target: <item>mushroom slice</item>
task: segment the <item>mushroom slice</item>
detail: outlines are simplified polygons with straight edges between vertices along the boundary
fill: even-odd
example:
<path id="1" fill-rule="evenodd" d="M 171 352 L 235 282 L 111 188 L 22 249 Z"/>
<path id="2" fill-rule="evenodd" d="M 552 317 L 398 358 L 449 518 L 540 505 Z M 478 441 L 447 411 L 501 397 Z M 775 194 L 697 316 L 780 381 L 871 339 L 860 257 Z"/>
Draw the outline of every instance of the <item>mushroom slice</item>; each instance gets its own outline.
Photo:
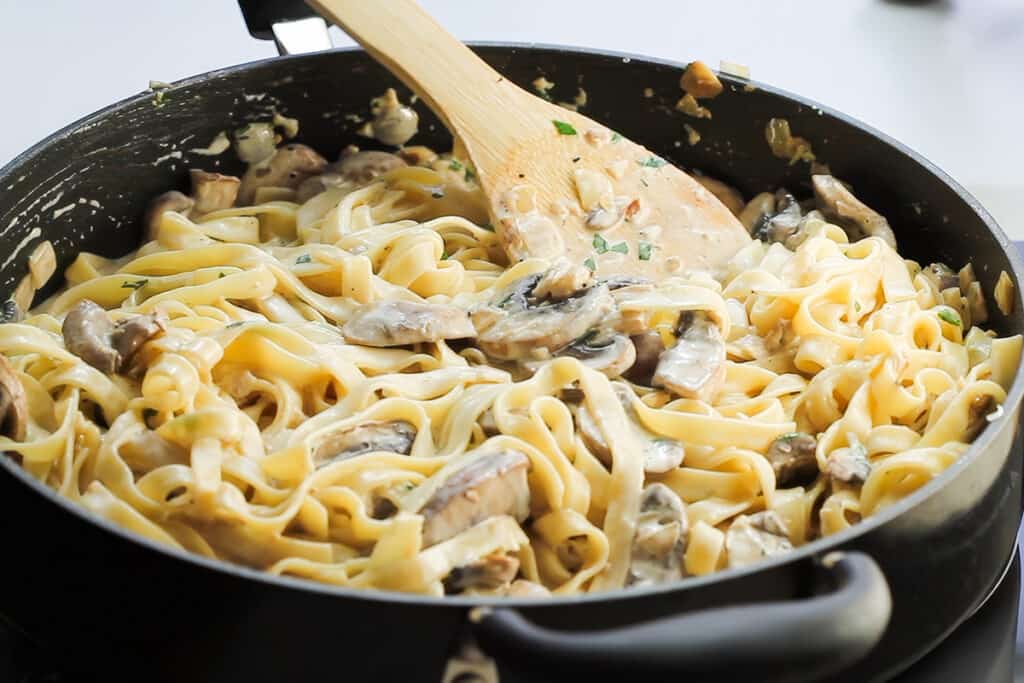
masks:
<path id="1" fill-rule="evenodd" d="M 638 437 L 645 445 L 643 456 L 645 473 L 650 474 L 664 473 L 676 468 L 684 461 L 685 450 L 682 444 L 676 441 L 651 432 L 640 423 L 632 402 L 636 399 L 632 389 L 627 385 L 620 382 L 613 382 L 612 386 L 629 419 L 629 423 Z M 580 434 L 588 448 L 606 467 L 612 467 L 612 456 L 611 451 L 597 422 L 584 403 L 576 409 L 577 424 Z"/>
<path id="2" fill-rule="evenodd" d="M 563 257 L 559 257 L 554 263 L 541 277 L 536 283 L 532 290 L 533 297 L 539 300 L 546 299 L 559 300 L 568 298 L 590 286 L 593 280 L 593 273 L 587 268 L 581 265 L 575 264 Z"/>
<path id="3" fill-rule="evenodd" d="M 372 347 L 389 347 L 451 339 L 476 337 L 476 331 L 467 312 L 455 306 L 398 301 L 369 304 L 361 307 L 351 319 L 344 324 L 342 332 L 347 342 Z"/>
<path id="4" fill-rule="evenodd" d="M 502 554 L 492 554 L 469 563 L 455 568 L 442 580 L 446 594 L 455 594 L 470 590 L 485 590 L 489 591 L 498 590 L 504 587 L 508 587 L 515 578 L 518 572 L 520 564 L 518 559 Z"/>
<path id="5" fill-rule="evenodd" d="M 403 159 L 391 153 L 380 151 L 362 151 L 345 156 L 339 161 L 332 165 L 332 170 L 339 175 L 343 180 L 358 184 L 365 184 L 394 169 L 404 167 L 408 165 Z"/>
<path id="6" fill-rule="evenodd" d="M 922 269 L 921 273 L 925 280 L 933 287 L 935 296 L 948 289 L 960 287 L 960 279 L 959 275 L 946 265 L 942 263 L 933 263 Z"/>
<path id="7" fill-rule="evenodd" d="M 651 331 L 631 336 L 637 358 L 624 376 L 632 382 L 647 386 L 651 385 L 653 375 L 656 369 L 661 355 L 665 350 L 663 339 L 658 332 Z"/>
<path id="8" fill-rule="evenodd" d="M 490 357 L 505 360 L 536 358 L 559 351 L 584 335 L 599 324 L 615 310 L 615 303 L 606 285 L 597 285 L 576 296 L 561 301 L 541 304 L 517 311 L 496 322 L 478 337 L 479 347 Z"/>
<path id="9" fill-rule="evenodd" d="M 863 235 L 879 237 L 891 247 L 896 248 L 895 236 L 887 220 L 858 199 L 837 179 L 830 175 L 812 175 L 812 183 L 818 207 L 828 219 L 838 221 L 843 228 L 853 232 L 850 239 L 858 239 Z"/>
<path id="10" fill-rule="evenodd" d="M 698 310 L 681 313 L 676 344 L 661 354 L 652 380 L 653 386 L 667 388 L 681 397 L 709 401 L 716 394 L 725 376 L 725 345 L 719 326 L 705 313 Z"/>
<path id="11" fill-rule="evenodd" d="M 788 537 L 788 530 L 782 518 L 775 511 L 763 511 L 749 516 L 741 515 L 733 522 L 724 536 L 729 568 L 746 566 L 757 562 L 765 558 L 791 551 L 793 546 Z"/>
<path id="12" fill-rule="evenodd" d="M 180 213 L 187 216 L 192 209 L 195 203 L 193 199 L 177 191 L 169 191 L 155 197 L 148 206 L 144 219 L 145 239 L 149 241 L 156 240 L 161 218 L 163 214 L 169 211 Z"/>
<path id="13" fill-rule="evenodd" d="M 21 322 L 24 318 L 24 312 L 13 298 L 5 301 L 0 308 L 0 323 L 14 323 Z"/>
<path id="14" fill-rule="evenodd" d="M 513 282 L 498 294 L 492 303 L 493 306 L 509 313 L 513 313 L 525 310 L 531 306 L 531 297 L 537 285 L 543 276 L 540 272 L 520 279 Z"/>
<path id="15" fill-rule="evenodd" d="M 361 424 L 347 430 L 330 434 L 318 444 L 312 454 L 313 462 L 317 468 L 336 462 L 372 452 L 390 452 L 405 455 L 409 454 L 418 430 L 410 423 L 403 420 L 393 421 L 374 421 Z"/>
<path id="16" fill-rule="evenodd" d="M 105 374 L 114 374 L 120 363 L 120 354 L 110 344 L 114 326 L 105 309 L 90 300 L 84 299 L 69 310 L 62 325 L 62 333 L 66 349 Z"/>
<path id="17" fill-rule="evenodd" d="M 67 312 L 61 328 L 65 346 L 69 351 L 105 374 L 111 374 L 131 368 L 136 352 L 147 341 L 163 333 L 167 327 L 164 319 L 157 314 L 133 316 L 113 324 L 106 310 L 90 300 L 84 299 Z"/>
<path id="18" fill-rule="evenodd" d="M 504 450 L 480 454 L 449 475 L 419 511 L 424 518 L 422 534 L 424 548 L 444 541 L 489 518 L 509 514 L 521 523 L 529 516 L 530 493 L 527 481 L 527 473 L 530 463 L 527 455 L 515 450 Z"/>
<path id="19" fill-rule="evenodd" d="M 784 243 L 798 231 L 802 218 L 802 211 L 799 204 L 795 198 L 785 190 L 779 190 L 775 196 L 775 206 L 774 213 L 763 215 L 754 227 L 753 236 L 758 239 L 768 243 Z"/>
<path id="20" fill-rule="evenodd" d="M 809 434 L 796 432 L 780 436 L 772 442 L 766 454 L 775 474 L 777 487 L 784 488 L 807 485 L 814 481 L 819 472 L 817 461 L 815 454 L 817 445 L 815 437 Z"/>
<path id="21" fill-rule="evenodd" d="M 571 344 L 557 355 L 562 356 L 569 356 L 580 360 L 583 365 L 599 371 L 610 377 L 617 377 L 621 375 L 632 365 L 636 358 L 636 352 L 631 340 L 623 334 L 603 334 L 598 330 L 593 330 Z M 536 364 L 526 363 L 528 367 Z"/>
<path id="22" fill-rule="evenodd" d="M 410 107 L 401 104 L 394 89 L 389 87 L 381 97 L 375 98 L 371 101 L 371 109 L 374 119 L 363 128 L 360 132 L 385 144 L 397 146 L 404 144 L 415 135 L 418 130 L 419 115 Z"/>
<path id="23" fill-rule="evenodd" d="M 13 366 L 5 356 L 0 355 L 0 433 L 16 441 L 23 441 L 26 437 L 29 413 L 27 398 L 22 384 Z"/>
<path id="24" fill-rule="evenodd" d="M 830 453 L 827 460 L 826 471 L 834 479 L 847 484 L 863 484 L 870 475 L 872 469 L 867 450 L 854 435 L 848 435 L 849 445 L 835 450 Z"/>
<path id="25" fill-rule="evenodd" d="M 194 207 L 195 211 L 201 214 L 232 207 L 237 197 L 241 180 L 237 177 L 218 173 L 213 173 L 198 169 L 190 169 L 191 195 L 195 202 Z"/>
<path id="26" fill-rule="evenodd" d="M 284 187 L 294 189 L 311 176 L 321 173 L 327 164 L 326 160 L 308 146 L 300 144 L 288 144 L 277 149 L 269 159 L 251 165 L 241 180 L 237 198 L 239 205 L 248 205 L 253 201 L 257 189 L 263 187 Z"/>
<path id="27" fill-rule="evenodd" d="M 641 495 L 640 506 L 632 548 L 632 555 L 627 585 L 646 585 L 662 583 L 682 578 L 685 572 L 684 559 L 687 543 L 688 517 L 684 503 L 672 489 L 661 483 L 652 483 L 645 487 Z"/>

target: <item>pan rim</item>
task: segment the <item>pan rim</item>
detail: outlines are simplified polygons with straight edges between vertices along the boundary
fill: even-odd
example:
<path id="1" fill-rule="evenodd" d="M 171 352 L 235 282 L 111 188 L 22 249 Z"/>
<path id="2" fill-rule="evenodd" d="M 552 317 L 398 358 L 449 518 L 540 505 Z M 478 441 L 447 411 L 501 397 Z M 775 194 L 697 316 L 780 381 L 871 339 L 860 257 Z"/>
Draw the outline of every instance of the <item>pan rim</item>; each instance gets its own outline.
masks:
<path id="1" fill-rule="evenodd" d="M 463 609 L 481 605 L 522 609 L 539 609 L 579 604 L 619 602 L 699 589 L 713 583 L 740 580 L 749 575 L 811 560 L 889 523 L 930 498 L 969 467 L 1007 428 L 1006 420 L 1017 415 L 1024 391 L 1024 362 L 1018 368 L 1003 406 L 1005 418 L 988 426 L 963 455 L 939 475 L 913 493 L 843 531 L 807 543 L 786 554 L 745 567 L 724 570 L 671 583 L 570 596 L 554 596 L 544 599 L 447 596 L 443 597 L 350 588 L 297 577 L 275 575 L 224 560 L 212 559 L 164 545 L 136 534 L 94 514 L 36 480 L 10 458 L 0 458 L 0 467 L 41 495 L 91 524 L 173 560 L 183 560 L 201 568 L 284 588 L 337 597 L 421 607 Z M 768 84 L 721 74 L 722 80 L 732 87 L 752 86 L 773 95 L 813 109 L 872 136 L 913 161 L 952 190 L 980 218 L 1008 258 L 1016 284 L 1024 280 L 1024 259 L 999 225 L 975 197 L 929 159 L 882 132 L 850 116 L 812 100 Z M 547 52 L 616 59 L 641 65 L 682 70 L 684 63 L 639 54 L 585 47 L 537 43 L 493 41 L 473 41 L 466 43 L 475 48 Z M 52 144 L 77 133 L 122 108 L 130 106 L 151 96 L 150 91 L 141 91 L 84 116 L 45 137 L 0 167 L 0 186 L 21 167 Z M 338 53 L 365 53 L 360 47 L 344 47 L 320 52 L 267 58 L 218 69 L 171 82 L 171 90 L 196 85 L 285 61 L 304 61 Z M 1018 294 L 1016 307 L 1022 306 Z"/>

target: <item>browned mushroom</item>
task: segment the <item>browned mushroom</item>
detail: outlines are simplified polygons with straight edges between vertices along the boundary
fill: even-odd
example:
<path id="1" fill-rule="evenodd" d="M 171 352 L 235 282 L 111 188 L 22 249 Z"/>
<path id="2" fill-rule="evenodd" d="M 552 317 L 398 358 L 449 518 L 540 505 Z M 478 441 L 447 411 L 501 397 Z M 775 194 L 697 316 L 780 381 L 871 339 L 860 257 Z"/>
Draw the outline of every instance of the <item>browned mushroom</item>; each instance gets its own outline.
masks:
<path id="1" fill-rule="evenodd" d="M 105 310 L 90 300 L 84 299 L 67 312 L 62 327 L 62 333 L 66 349 L 105 374 L 119 372 L 134 373 L 133 362 L 140 347 L 146 342 L 164 332 L 166 328 L 165 320 L 157 314 L 133 316 L 120 321 L 115 325 Z"/>
<path id="2" fill-rule="evenodd" d="M 684 560 L 687 543 L 688 517 L 684 503 L 672 489 L 662 483 L 653 483 L 645 487 L 641 496 L 639 513 L 632 548 L 632 555 L 627 584 L 632 585 L 646 585 L 662 583 L 679 579 L 685 575 Z"/>
<path id="3" fill-rule="evenodd" d="M 296 188 L 308 177 L 321 173 L 327 165 L 326 160 L 308 146 L 300 144 L 289 144 L 278 148 L 269 159 L 250 165 L 242 179 L 238 192 L 237 200 L 240 205 L 248 205 L 253 201 L 257 189 L 263 187 L 277 187 Z"/>
<path id="4" fill-rule="evenodd" d="M 443 580 L 444 589 L 446 594 L 457 594 L 469 590 L 498 590 L 504 587 L 508 587 L 515 578 L 518 572 L 520 564 L 518 559 L 504 554 L 492 554 L 453 569 Z"/>
<path id="5" fill-rule="evenodd" d="M 147 241 L 157 240 L 161 217 L 168 211 L 180 213 L 187 216 L 192 209 L 195 203 L 193 199 L 177 191 L 169 191 L 157 196 L 149 204 L 144 219 L 145 237 Z"/>
<path id="6" fill-rule="evenodd" d="M 631 340 L 627 336 L 602 330 L 592 330 L 557 353 L 558 356 L 566 356 L 578 359 L 583 365 L 599 371 L 610 377 L 618 377 L 632 366 L 636 358 L 636 351 Z M 529 367 L 531 363 L 523 363 Z"/>
<path id="7" fill-rule="evenodd" d="M 388 87 L 383 96 L 371 100 L 371 110 L 374 117 L 372 121 L 366 124 L 360 133 L 376 139 L 384 144 L 398 146 L 404 144 L 415 135 L 418 129 L 418 114 L 410 107 L 401 104 L 394 89 Z"/>
<path id="8" fill-rule="evenodd" d="M 339 175 L 346 181 L 358 184 L 365 184 L 377 178 L 394 169 L 404 167 L 408 165 L 403 159 L 390 152 L 372 151 L 362 151 L 342 157 L 339 161 L 332 165 L 332 170 Z"/>
<path id="9" fill-rule="evenodd" d="M 526 300 L 526 307 L 501 318 L 479 335 L 478 342 L 481 349 L 491 357 L 504 360 L 537 359 L 558 352 L 596 327 L 615 310 L 615 303 L 606 285 L 600 284 L 563 300 L 532 305 Z M 511 298 L 507 305 L 513 308 Z"/>
<path id="10" fill-rule="evenodd" d="M 22 384 L 9 360 L 4 356 L 0 354 L 0 433 L 16 441 L 22 441 L 26 438 L 29 414 L 27 398 Z"/>
<path id="11" fill-rule="evenodd" d="M 887 220 L 858 199 L 837 179 L 830 175 L 812 175 L 812 184 L 819 209 L 830 220 L 836 221 L 842 227 L 851 233 L 851 239 L 859 239 L 864 236 L 877 236 L 894 249 L 896 248 L 895 236 Z"/>
<path id="12" fill-rule="evenodd" d="M 425 342 L 434 342 L 444 339 L 454 339 L 474 337 L 476 332 L 466 311 L 455 306 L 398 301 L 392 301 L 364 305 L 342 326 L 342 333 L 348 343 L 374 347 L 390 347 Z"/>
<path id="13" fill-rule="evenodd" d="M 343 431 L 330 434 L 318 443 L 312 455 L 315 466 L 319 467 L 367 453 L 381 451 L 406 455 L 410 452 L 417 433 L 416 427 L 404 420 L 386 421 L 373 421 L 361 424 Z"/>
<path id="14" fill-rule="evenodd" d="M 782 488 L 806 485 L 814 481 L 819 472 L 816 456 L 815 456 L 817 441 L 812 435 L 794 432 L 789 434 L 784 434 L 773 441 L 766 454 L 775 474 L 777 487 Z"/>
<path id="15" fill-rule="evenodd" d="M 238 194 L 241 179 L 233 176 L 210 172 L 199 169 L 190 169 L 191 195 L 194 201 L 194 210 L 200 214 L 228 208 L 233 206 Z"/>
<path id="16" fill-rule="evenodd" d="M 680 316 L 677 343 L 662 353 L 652 380 L 654 386 L 666 388 L 682 397 L 708 401 L 716 394 L 725 376 L 725 344 L 717 323 L 702 311 L 687 311 Z"/>
<path id="17" fill-rule="evenodd" d="M 448 475 L 420 510 L 424 518 L 422 534 L 425 547 L 444 541 L 489 518 L 508 514 L 521 523 L 529 516 L 530 493 L 527 481 L 529 459 L 522 453 L 511 449 L 479 454 Z"/>
<path id="18" fill-rule="evenodd" d="M 788 530 L 782 518 L 775 511 L 764 511 L 749 516 L 741 515 L 731 524 L 725 536 L 725 544 L 729 568 L 749 565 L 768 557 L 784 553 L 793 549 Z"/>
<path id="19" fill-rule="evenodd" d="M 623 375 L 632 382 L 646 386 L 650 386 L 660 357 L 665 350 L 663 339 L 658 332 L 652 331 L 636 335 L 631 337 L 636 353 L 636 359 L 631 367 Z"/>

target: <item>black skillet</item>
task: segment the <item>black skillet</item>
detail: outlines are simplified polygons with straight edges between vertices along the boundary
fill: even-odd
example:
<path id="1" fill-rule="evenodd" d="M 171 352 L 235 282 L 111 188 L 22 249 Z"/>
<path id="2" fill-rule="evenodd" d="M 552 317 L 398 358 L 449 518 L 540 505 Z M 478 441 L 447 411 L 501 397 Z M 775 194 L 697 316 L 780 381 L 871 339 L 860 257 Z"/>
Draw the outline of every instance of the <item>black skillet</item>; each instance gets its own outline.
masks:
<path id="1" fill-rule="evenodd" d="M 440 680 L 447 661 L 471 635 L 498 661 L 504 680 L 649 678 L 683 674 L 689 680 L 873 680 L 893 676 L 935 646 L 984 601 L 1010 559 L 1021 514 L 1021 463 L 1016 438 L 1022 387 L 1019 373 L 1001 418 L 986 428 L 965 456 L 923 489 L 856 526 L 764 564 L 654 588 L 537 602 L 426 598 L 399 594 L 356 592 L 263 573 L 164 549 L 101 521 L 31 479 L 11 460 L 0 458 L 0 536 L 4 541 L 0 613 L 19 624 L 69 680 L 212 681 Z M 360 50 L 341 50 L 278 58 L 221 70 L 175 83 L 158 102 L 151 91 L 119 102 L 48 137 L 0 170 L 0 293 L 9 294 L 26 271 L 25 257 L 39 240 L 50 239 L 63 269 L 82 250 L 117 257 L 138 245 L 140 218 L 150 197 L 171 188 L 185 188 L 190 166 L 238 174 L 242 167 L 230 152 L 214 157 L 194 154 L 217 134 L 277 111 L 301 119 L 300 140 L 331 156 L 351 141 L 366 146 L 345 114 L 364 114 L 369 100 L 395 81 Z M 764 85 L 725 77 L 726 91 L 712 102 L 714 119 L 695 122 L 703 140 L 689 147 L 677 111 L 679 64 L 612 53 L 537 46 L 479 45 L 475 49 L 499 71 L 525 87 L 541 73 L 558 84 L 554 96 L 569 99 L 580 83 L 590 95 L 586 113 L 687 168 L 695 168 L 736 185 L 747 195 L 781 186 L 807 194 L 808 168 L 772 157 L 762 135 L 767 118 L 785 116 L 837 175 L 853 183 L 860 197 L 890 218 L 905 255 L 925 262 L 940 260 L 958 266 L 971 259 L 987 293 L 1004 269 L 1019 283 L 1022 265 L 1005 235 L 978 202 L 932 164 L 895 141 L 837 112 Z M 451 140 L 423 107 L 420 143 L 444 149 Z M 991 326 L 1003 335 L 1024 332 L 1019 299 L 1008 317 L 994 310 Z M 467 619 L 469 609 L 484 603 L 492 608 L 478 623 Z M 274 14 L 265 14 L 253 32 L 266 32 Z M 649 100 L 640 96 L 647 86 L 657 94 Z"/>

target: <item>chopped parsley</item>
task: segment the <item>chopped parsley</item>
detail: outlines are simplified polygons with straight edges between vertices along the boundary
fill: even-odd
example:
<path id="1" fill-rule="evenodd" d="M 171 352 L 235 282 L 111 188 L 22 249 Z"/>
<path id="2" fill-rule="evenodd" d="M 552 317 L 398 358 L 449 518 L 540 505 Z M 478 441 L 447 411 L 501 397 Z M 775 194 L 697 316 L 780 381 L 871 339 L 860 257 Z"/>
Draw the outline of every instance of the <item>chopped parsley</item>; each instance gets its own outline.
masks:
<path id="1" fill-rule="evenodd" d="M 642 167 L 656 168 L 654 169 L 660 168 L 667 164 L 665 160 L 656 156 L 652 156 L 638 162 Z"/>
<path id="2" fill-rule="evenodd" d="M 462 170 L 463 166 L 458 160 L 452 159 L 449 166 L 449 170 L 458 171 Z"/>
<path id="3" fill-rule="evenodd" d="M 450 259 L 452 255 L 447 252 L 443 252 L 441 258 L 441 260 L 446 260 Z"/>
<path id="4" fill-rule="evenodd" d="M 959 316 L 951 309 L 942 309 L 937 314 L 940 319 L 950 324 L 957 326 L 961 326 L 962 322 Z"/>
<path id="5" fill-rule="evenodd" d="M 860 303 L 855 301 L 855 311 L 858 312 L 862 309 L 860 308 L 862 308 Z"/>
<path id="6" fill-rule="evenodd" d="M 143 280 L 131 281 L 127 281 L 121 284 L 121 288 L 128 288 L 133 290 L 137 290 L 143 287 L 148 283 L 148 279 L 141 279 Z"/>
<path id="7" fill-rule="evenodd" d="M 587 267 L 591 272 L 596 272 L 596 265 L 592 257 L 588 257 L 588 258 L 584 260 L 583 265 Z"/>
<path id="8" fill-rule="evenodd" d="M 608 251 L 608 244 L 604 237 L 599 233 L 594 236 L 592 243 L 595 250 L 598 254 L 602 254 Z"/>
<path id="9" fill-rule="evenodd" d="M 558 133 L 562 135 L 577 135 L 576 129 L 569 123 L 557 120 L 551 120 Z"/>
<path id="10" fill-rule="evenodd" d="M 639 260 L 648 261 L 651 259 L 653 249 L 653 245 L 646 241 L 640 241 L 638 244 L 638 250 Z"/>
<path id="11" fill-rule="evenodd" d="M 783 441 L 790 441 L 801 436 L 801 433 L 797 432 L 791 432 L 780 435 L 776 440 Z"/>
<path id="12" fill-rule="evenodd" d="M 471 182 L 476 179 L 476 175 L 472 168 L 466 165 L 464 172 L 464 178 L 467 182 Z"/>
<path id="13" fill-rule="evenodd" d="M 296 258 L 295 263 L 298 264 L 304 264 L 311 263 L 312 259 L 311 254 L 303 254 Z"/>
<path id="14" fill-rule="evenodd" d="M 611 142 L 616 143 L 620 142 L 623 138 L 623 136 L 617 132 L 614 132 L 611 137 Z"/>
<path id="15" fill-rule="evenodd" d="M 609 247 L 610 251 L 624 254 L 628 254 L 629 251 L 628 246 L 625 242 L 621 242 Z"/>

